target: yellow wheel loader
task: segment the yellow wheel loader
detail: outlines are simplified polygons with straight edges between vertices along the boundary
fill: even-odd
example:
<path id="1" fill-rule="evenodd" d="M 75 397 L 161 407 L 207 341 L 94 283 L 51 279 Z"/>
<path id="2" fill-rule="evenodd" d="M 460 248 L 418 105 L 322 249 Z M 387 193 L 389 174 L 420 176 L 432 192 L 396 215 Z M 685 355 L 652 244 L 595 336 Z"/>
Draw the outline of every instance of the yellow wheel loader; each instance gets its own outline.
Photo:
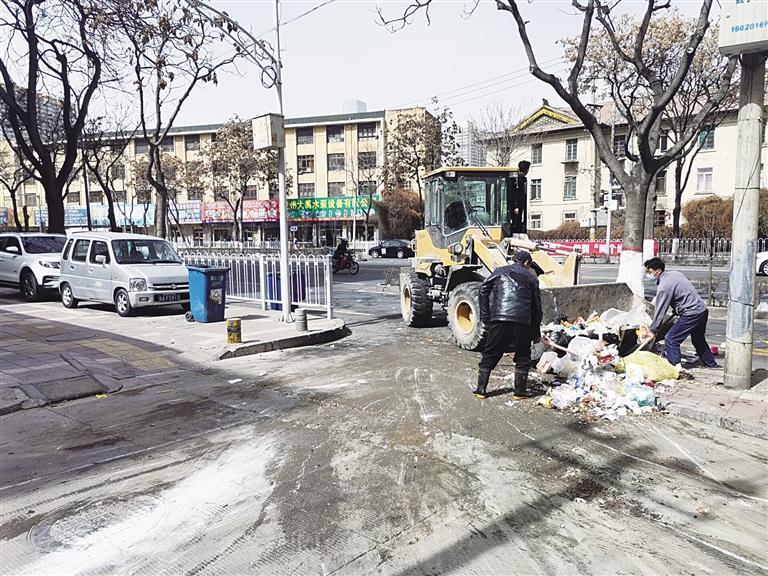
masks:
<path id="1" fill-rule="evenodd" d="M 581 255 L 577 252 L 562 252 L 532 241 L 527 236 L 527 206 L 526 175 L 530 163 L 522 161 L 517 168 L 444 167 L 425 175 L 425 226 L 416 232 L 413 267 L 400 275 L 401 310 L 404 323 L 411 328 L 430 325 L 435 303 L 446 309 L 449 327 L 457 346 L 467 350 L 477 350 L 483 347 L 485 331 L 479 312 L 479 288 L 482 283 L 497 267 L 509 264 L 516 250 L 527 250 L 532 254 L 533 266 L 542 287 L 542 302 L 545 323 L 562 316 L 573 317 L 610 308 L 629 309 L 638 301 L 625 284 L 594 284 L 577 287 Z"/>

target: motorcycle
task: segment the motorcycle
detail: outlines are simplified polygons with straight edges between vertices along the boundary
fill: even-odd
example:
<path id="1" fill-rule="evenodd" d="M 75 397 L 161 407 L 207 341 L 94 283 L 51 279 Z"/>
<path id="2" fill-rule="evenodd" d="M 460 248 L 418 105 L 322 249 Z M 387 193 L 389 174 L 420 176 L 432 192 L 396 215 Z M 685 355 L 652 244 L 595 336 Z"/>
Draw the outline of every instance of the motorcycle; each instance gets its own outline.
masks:
<path id="1" fill-rule="evenodd" d="M 359 271 L 359 265 L 351 254 L 344 254 L 338 260 L 334 260 L 332 264 L 332 271 L 334 274 L 341 270 L 348 270 L 352 275 L 356 275 Z"/>

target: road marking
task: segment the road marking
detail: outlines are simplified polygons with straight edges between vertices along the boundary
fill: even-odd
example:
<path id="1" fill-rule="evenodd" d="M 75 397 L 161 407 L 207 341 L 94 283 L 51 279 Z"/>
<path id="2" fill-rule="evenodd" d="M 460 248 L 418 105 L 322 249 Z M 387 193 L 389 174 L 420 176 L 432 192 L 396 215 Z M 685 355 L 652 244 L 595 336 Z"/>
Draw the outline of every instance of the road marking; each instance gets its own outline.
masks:
<path id="1" fill-rule="evenodd" d="M 369 317 L 374 316 L 374 314 L 358 312 L 346 309 L 342 309 L 336 308 L 333 310 L 336 312 L 348 314 L 352 315 L 365 316 Z"/>

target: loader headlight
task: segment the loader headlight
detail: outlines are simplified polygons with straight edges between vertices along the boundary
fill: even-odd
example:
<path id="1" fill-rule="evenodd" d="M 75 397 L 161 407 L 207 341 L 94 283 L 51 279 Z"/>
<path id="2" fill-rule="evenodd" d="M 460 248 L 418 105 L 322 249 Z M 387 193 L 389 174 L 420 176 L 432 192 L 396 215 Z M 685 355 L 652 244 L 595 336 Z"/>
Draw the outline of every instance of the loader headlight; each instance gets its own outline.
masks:
<path id="1" fill-rule="evenodd" d="M 450 250 L 453 255 L 457 256 L 462 254 L 464 250 L 464 246 L 460 243 L 456 243 L 451 246 Z"/>

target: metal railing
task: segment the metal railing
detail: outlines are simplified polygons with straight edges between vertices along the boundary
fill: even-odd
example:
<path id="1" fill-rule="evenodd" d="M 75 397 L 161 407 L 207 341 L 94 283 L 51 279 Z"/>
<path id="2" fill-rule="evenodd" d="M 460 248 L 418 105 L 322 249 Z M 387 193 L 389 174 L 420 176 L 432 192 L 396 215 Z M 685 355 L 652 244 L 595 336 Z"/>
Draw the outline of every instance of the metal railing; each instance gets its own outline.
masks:
<path id="1" fill-rule="evenodd" d="M 262 309 L 281 310 L 280 263 L 278 254 L 237 253 L 191 250 L 178 250 L 186 264 L 192 266 L 209 266 L 229 268 L 227 287 L 227 298 L 261 303 Z M 294 254 L 289 257 L 289 270 L 292 305 L 310 309 L 317 309 L 326 311 L 328 319 L 333 318 L 332 293 L 332 267 L 330 255 L 324 256 Z"/>

